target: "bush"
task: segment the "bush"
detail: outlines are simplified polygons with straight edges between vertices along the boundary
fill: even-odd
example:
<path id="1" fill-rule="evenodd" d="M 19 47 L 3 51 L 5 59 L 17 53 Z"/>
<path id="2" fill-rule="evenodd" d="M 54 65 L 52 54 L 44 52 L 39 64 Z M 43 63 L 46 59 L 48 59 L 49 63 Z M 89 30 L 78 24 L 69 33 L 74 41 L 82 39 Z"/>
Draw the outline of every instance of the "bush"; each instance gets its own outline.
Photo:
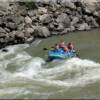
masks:
<path id="1" fill-rule="evenodd" d="M 19 1 L 18 3 L 20 6 L 24 6 L 28 8 L 29 10 L 34 9 L 38 8 L 37 7 L 35 2 L 33 1 L 28 1 L 30 2 L 26 1 L 22 1 L 24 2 Z"/>

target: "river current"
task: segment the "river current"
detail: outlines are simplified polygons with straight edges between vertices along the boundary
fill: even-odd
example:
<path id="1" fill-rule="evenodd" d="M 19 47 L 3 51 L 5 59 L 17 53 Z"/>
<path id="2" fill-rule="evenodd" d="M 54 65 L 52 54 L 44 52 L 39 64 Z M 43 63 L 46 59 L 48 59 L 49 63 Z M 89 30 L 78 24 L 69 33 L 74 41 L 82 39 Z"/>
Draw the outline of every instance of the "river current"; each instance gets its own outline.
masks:
<path id="1" fill-rule="evenodd" d="M 86 32 L 76 32 L 61 36 L 56 36 L 50 37 L 47 39 L 37 39 L 31 46 L 28 44 L 24 44 L 11 46 L 7 47 L 8 51 L 9 52 L 4 52 L 0 51 L 0 99 L 52 99 L 96 99 L 100 98 L 100 29 L 90 31 Z M 47 57 L 47 54 L 48 50 L 43 50 L 43 48 L 48 48 L 48 49 L 56 43 L 60 41 L 62 38 L 66 43 L 71 42 L 75 43 L 74 44 L 76 49 L 79 50 L 80 58 L 74 58 L 67 60 L 62 61 L 60 62 L 56 62 L 46 63 L 45 61 Z"/>

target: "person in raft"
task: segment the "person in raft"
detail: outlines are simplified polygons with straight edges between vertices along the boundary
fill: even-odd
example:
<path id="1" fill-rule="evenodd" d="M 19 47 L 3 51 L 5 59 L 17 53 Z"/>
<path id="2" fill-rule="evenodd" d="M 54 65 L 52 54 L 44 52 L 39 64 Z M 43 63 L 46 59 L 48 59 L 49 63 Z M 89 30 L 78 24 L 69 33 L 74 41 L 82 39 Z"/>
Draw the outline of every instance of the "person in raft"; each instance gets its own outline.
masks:
<path id="1" fill-rule="evenodd" d="M 68 47 L 65 45 L 64 41 L 61 40 L 59 44 L 59 49 L 60 47 L 63 51 L 64 52 L 68 53 L 69 51 Z"/>
<path id="2" fill-rule="evenodd" d="M 60 49 L 58 44 L 55 44 L 53 51 L 56 52 L 60 52 Z"/>
<path id="3" fill-rule="evenodd" d="M 74 47 L 73 42 L 72 44 L 71 42 L 67 44 L 67 46 L 70 52 L 71 53 L 75 55 L 80 58 L 79 53 L 78 55 L 78 51 L 77 53 Z"/>

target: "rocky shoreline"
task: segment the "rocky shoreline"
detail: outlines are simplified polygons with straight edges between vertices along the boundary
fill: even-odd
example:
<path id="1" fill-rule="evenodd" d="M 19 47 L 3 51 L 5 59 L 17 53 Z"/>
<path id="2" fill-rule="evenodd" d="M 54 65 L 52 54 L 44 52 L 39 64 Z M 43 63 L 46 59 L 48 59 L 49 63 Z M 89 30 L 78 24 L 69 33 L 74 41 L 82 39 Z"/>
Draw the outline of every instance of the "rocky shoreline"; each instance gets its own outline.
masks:
<path id="1" fill-rule="evenodd" d="M 1 2 L 0 5 L 0 48 L 4 48 L 5 46 L 24 43 L 29 43 L 33 42 L 36 38 L 46 38 L 53 35 L 61 35 L 66 34 L 70 32 L 77 31 L 86 31 L 90 30 L 94 28 L 99 28 L 100 26 L 100 4 L 99 2 L 95 2 L 91 4 L 83 1 L 81 0 L 37 0 L 33 2 L 18 2 L 20 1 L 14 2 Z"/>

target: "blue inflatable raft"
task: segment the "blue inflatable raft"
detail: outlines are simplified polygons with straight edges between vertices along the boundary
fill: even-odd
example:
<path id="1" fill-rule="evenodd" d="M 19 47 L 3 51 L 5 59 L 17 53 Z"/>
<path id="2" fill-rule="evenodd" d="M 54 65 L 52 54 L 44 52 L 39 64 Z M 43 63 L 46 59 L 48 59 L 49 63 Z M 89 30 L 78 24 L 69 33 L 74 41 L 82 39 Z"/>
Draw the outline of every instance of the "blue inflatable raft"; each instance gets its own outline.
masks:
<path id="1" fill-rule="evenodd" d="M 74 50 L 67 53 L 65 52 L 61 52 L 49 51 L 48 54 L 48 58 L 53 59 L 69 59 L 73 57 L 76 57 L 76 54 Z"/>

